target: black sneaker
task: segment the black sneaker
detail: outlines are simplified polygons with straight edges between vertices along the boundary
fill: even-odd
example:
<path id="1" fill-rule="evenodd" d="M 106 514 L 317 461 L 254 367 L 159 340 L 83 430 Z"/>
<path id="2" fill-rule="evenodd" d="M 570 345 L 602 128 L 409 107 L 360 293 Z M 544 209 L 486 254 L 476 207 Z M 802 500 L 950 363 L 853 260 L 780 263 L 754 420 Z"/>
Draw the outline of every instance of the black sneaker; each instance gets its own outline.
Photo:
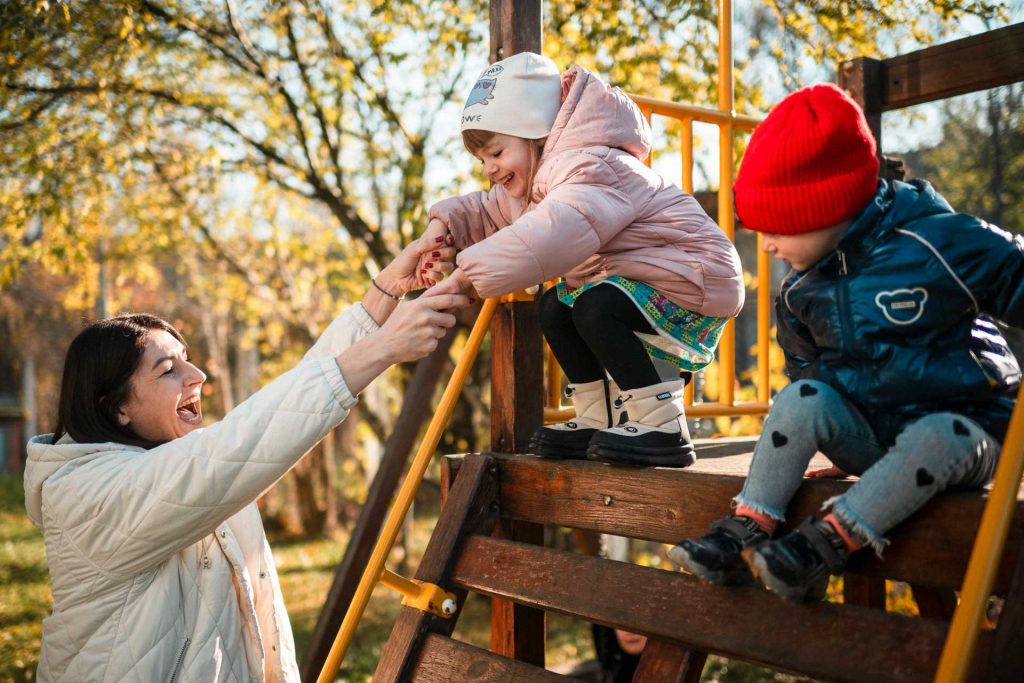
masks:
<path id="1" fill-rule="evenodd" d="M 785 599 L 796 602 L 822 600 L 825 596 L 830 576 L 842 573 L 850 556 L 845 542 L 836 530 L 827 522 L 809 517 L 794 531 L 778 539 L 745 550 L 742 554 L 754 576 L 765 586 Z"/>
<path id="2" fill-rule="evenodd" d="M 765 542 L 770 538 L 751 517 L 743 516 L 732 516 L 712 522 L 710 533 L 698 539 L 685 539 L 671 549 L 668 554 L 672 560 L 700 578 L 717 585 L 751 585 L 755 582 L 741 555 L 743 549 Z"/>

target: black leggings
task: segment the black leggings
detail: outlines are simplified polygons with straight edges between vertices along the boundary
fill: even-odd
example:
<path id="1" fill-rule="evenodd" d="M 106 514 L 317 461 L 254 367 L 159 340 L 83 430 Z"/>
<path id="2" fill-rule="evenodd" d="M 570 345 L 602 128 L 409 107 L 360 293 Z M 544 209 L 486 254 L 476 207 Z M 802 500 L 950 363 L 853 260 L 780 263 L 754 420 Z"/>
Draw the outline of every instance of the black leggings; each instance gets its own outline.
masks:
<path id="1" fill-rule="evenodd" d="M 632 389 L 658 384 L 662 381 L 647 351 L 635 332 L 656 334 L 633 300 L 615 285 L 607 284 L 593 287 L 578 297 L 571 308 L 557 298 L 555 286 L 545 292 L 540 301 L 540 323 L 547 342 L 571 383 L 583 383 L 604 379 L 606 369 L 621 389 Z"/>

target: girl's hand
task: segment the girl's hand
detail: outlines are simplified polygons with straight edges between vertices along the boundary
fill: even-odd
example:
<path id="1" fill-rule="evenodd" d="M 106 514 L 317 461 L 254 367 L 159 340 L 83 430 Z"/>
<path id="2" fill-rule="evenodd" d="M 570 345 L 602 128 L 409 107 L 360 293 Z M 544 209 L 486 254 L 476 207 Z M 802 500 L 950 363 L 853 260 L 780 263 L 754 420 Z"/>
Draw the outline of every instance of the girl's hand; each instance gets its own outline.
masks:
<path id="1" fill-rule="evenodd" d="M 834 465 L 829 467 L 821 469 L 810 470 L 805 473 L 805 476 L 811 478 L 823 478 L 844 479 L 852 476 Z"/>
<path id="2" fill-rule="evenodd" d="M 439 260 L 434 251 L 429 251 L 420 256 L 416 272 L 419 288 L 425 288 L 430 287 L 444 279 L 445 274 L 452 272 L 454 265 L 450 260 Z M 449 248 L 453 245 L 454 239 L 443 222 L 437 219 L 431 219 L 426 230 L 421 238 L 432 244 L 442 245 Z"/>
<path id="3" fill-rule="evenodd" d="M 445 235 L 439 235 L 441 242 L 437 242 L 438 236 L 431 237 L 426 234 L 410 243 L 377 277 L 377 284 L 396 296 L 403 296 L 410 291 L 430 286 L 436 280 L 425 278 L 426 272 L 439 273 L 436 279 L 441 279 L 446 272 L 451 272 L 454 268 L 454 248 L 444 243 Z M 431 269 L 421 268 L 420 263 L 431 263 Z"/>
<path id="4" fill-rule="evenodd" d="M 462 270 L 454 270 L 448 278 L 441 283 L 431 288 L 427 295 L 444 294 L 459 294 L 467 296 L 472 302 L 480 298 L 473 287 L 472 283 Z"/>

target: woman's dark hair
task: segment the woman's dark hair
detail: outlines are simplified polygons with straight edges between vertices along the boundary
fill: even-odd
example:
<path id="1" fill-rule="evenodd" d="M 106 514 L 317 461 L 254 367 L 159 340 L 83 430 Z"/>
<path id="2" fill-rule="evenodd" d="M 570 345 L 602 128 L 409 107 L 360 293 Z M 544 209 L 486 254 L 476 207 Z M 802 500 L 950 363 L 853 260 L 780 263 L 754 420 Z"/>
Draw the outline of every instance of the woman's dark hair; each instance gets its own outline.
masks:
<path id="1" fill-rule="evenodd" d="M 158 317 L 147 314 L 124 314 L 116 317 L 92 323 L 83 328 L 70 345 L 65 358 L 58 409 L 57 424 L 53 437 L 54 443 L 67 433 L 78 443 L 114 442 L 150 448 L 159 444 L 139 437 L 129 426 L 121 425 L 117 418 L 119 409 L 130 396 L 132 377 L 144 354 L 150 330 L 164 330 L 188 348 L 184 338 L 175 327 Z"/>

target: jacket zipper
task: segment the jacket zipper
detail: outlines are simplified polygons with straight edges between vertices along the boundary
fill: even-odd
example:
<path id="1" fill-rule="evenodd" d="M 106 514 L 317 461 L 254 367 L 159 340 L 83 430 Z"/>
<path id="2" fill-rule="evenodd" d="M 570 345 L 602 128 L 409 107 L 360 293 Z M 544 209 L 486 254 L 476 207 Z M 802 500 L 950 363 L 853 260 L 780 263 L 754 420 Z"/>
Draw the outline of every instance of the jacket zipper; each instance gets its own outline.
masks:
<path id="1" fill-rule="evenodd" d="M 852 323 L 849 310 L 849 294 L 848 281 L 846 276 L 848 272 L 845 254 L 842 250 L 837 250 L 839 261 L 838 303 L 840 319 L 840 328 L 842 341 L 844 346 L 847 351 L 853 351 L 853 340 L 851 335 Z"/>
<path id="2" fill-rule="evenodd" d="M 190 638 L 186 638 L 184 643 L 177 657 L 176 662 L 168 683 L 175 683 L 181 668 L 185 654 L 190 644 L 191 640 Z"/>

